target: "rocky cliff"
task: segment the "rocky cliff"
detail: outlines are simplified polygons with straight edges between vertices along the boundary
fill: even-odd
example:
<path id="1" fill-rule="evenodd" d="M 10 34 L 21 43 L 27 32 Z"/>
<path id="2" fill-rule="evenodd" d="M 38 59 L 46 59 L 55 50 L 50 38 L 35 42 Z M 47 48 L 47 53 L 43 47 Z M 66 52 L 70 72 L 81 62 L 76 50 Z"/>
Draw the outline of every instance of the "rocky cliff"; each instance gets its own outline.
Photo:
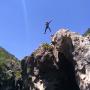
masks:
<path id="1" fill-rule="evenodd" d="M 77 33 L 71 31 L 67 29 L 60 29 L 53 35 L 51 35 L 51 42 L 50 44 L 46 43 L 44 43 L 37 48 L 39 49 L 36 50 L 29 56 L 24 57 L 21 61 L 21 62 L 18 63 L 16 58 L 12 55 L 6 51 L 2 48 L 0 50 L 0 90 L 90 90 L 90 34 L 81 35 Z"/>
<path id="2" fill-rule="evenodd" d="M 71 31 L 67 29 L 61 29 L 58 31 L 53 35 L 51 35 L 51 44 L 44 43 L 35 51 L 29 56 L 25 57 L 22 61 L 21 65 L 22 69 L 22 78 L 25 83 L 24 82 L 24 86 L 25 90 L 90 90 L 90 35 L 83 36 L 77 33 Z M 29 89 L 26 88 L 28 87 Z"/>

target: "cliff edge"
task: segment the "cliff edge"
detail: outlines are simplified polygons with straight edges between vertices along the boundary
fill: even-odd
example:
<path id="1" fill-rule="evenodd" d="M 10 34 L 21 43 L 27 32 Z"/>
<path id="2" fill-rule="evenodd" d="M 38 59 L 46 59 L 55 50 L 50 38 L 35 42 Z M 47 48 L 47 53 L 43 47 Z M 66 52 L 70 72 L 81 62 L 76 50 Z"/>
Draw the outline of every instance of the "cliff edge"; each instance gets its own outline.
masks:
<path id="1" fill-rule="evenodd" d="M 25 90 L 90 90 L 90 35 L 83 36 L 77 33 L 71 31 L 67 29 L 60 29 L 53 35 L 51 35 L 51 44 L 43 43 L 45 44 L 40 45 L 38 49 L 33 52 L 30 56 L 26 56 L 21 62 L 22 74 L 22 79 L 25 83 L 24 88 L 26 88 Z M 29 89 L 27 89 L 28 85 L 29 87 Z"/>

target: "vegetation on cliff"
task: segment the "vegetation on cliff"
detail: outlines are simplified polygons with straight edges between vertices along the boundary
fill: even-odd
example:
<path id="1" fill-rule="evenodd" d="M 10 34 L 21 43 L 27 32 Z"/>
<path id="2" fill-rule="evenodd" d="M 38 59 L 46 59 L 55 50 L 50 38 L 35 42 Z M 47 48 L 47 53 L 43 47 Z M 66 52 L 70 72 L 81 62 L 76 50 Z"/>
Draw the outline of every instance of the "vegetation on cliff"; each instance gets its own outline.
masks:
<path id="1" fill-rule="evenodd" d="M 0 90 L 4 89 L 5 87 L 4 84 L 5 86 L 8 82 L 10 85 L 11 81 L 10 81 L 14 74 L 15 76 L 15 78 L 19 78 L 20 76 L 20 62 L 15 56 L 11 54 L 3 48 L 1 46 L 0 49 Z M 7 89 L 5 89 L 5 90 L 6 90 Z"/>
<path id="2" fill-rule="evenodd" d="M 85 36 L 90 35 L 90 28 L 88 28 L 88 30 L 82 35 Z"/>

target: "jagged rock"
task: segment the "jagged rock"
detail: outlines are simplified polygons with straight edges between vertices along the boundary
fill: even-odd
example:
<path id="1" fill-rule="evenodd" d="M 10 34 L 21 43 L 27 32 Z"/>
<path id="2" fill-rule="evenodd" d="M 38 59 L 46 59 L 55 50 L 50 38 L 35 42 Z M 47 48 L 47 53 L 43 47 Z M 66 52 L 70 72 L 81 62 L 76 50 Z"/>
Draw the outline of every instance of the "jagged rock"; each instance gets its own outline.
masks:
<path id="1" fill-rule="evenodd" d="M 66 89 L 73 90 L 79 90 L 78 83 L 77 85 L 76 79 L 77 80 L 75 76 L 76 75 L 75 72 L 75 66 L 77 63 L 76 64 L 74 59 L 73 61 L 73 54 L 75 50 L 76 50 L 73 44 L 74 43 L 72 39 L 77 39 L 76 38 L 78 35 L 79 37 L 79 34 L 70 32 L 69 30 L 63 29 L 55 33 L 53 37 L 52 38 L 52 44 L 48 45 L 50 44 L 45 44 L 45 43 L 40 46 L 36 51 L 32 53 L 32 55 L 28 57 L 26 61 L 27 61 L 27 66 L 30 67 L 30 72 L 28 77 L 27 78 L 30 76 L 31 76 L 31 79 L 32 85 L 30 86 L 31 90 L 68 90 Z M 73 37 L 71 37 L 71 34 L 73 34 Z M 74 37 L 75 34 L 75 38 Z"/>
<path id="2" fill-rule="evenodd" d="M 38 48 L 32 55 L 28 57 L 27 62 L 28 62 L 28 66 L 30 66 L 30 70 L 31 74 L 30 74 L 32 79 L 31 80 L 32 84 L 31 88 L 33 88 L 30 90 L 90 90 L 90 38 L 88 34 L 88 36 L 84 36 L 77 34 L 79 33 L 71 32 L 70 30 L 66 29 L 61 29 L 58 31 L 53 35 L 52 36 L 52 40 L 50 45 L 45 43 Z M 33 71 L 33 75 L 32 73 Z"/>
<path id="3" fill-rule="evenodd" d="M 29 56 L 24 57 L 21 62 L 21 77 L 17 80 L 15 89 L 12 90 L 90 90 L 90 35 L 83 36 L 77 33 L 73 32 L 72 32 L 68 29 L 60 29 L 60 30 L 55 33 L 55 34 L 51 36 L 51 44 L 43 43 L 42 46 L 41 44 L 37 50 L 36 50 Z M 13 61 L 12 60 L 10 65 L 10 63 L 7 63 L 7 67 L 11 68 L 13 65 L 16 67 L 17 64 L 12 64 L 15 62 Z M 14 68 L 13 69 L 8 71 L 9 73 L 10 74 Z M 15 80 L 14 73 L 13 76 L 11 73 L 11 77 L 13 77 Z M 11 89 L 6 89 L 9 90 Z"/>
<path id="4" fill-rule="evenodd" d="M 79 34 L 74 32 L 70 32 L 70 31 L 66 29 L 61 29 L 63 30 L 59 30 L 58 33 L 57 31 L 53 38 L 54 41 L 54 38 L 58 37 L 58 40 L 61 35 L 62 35 L 66 36 L 64 35 L 69 36 L 70 36 L 72 40 L 74 49 L 73 53 L 73 57 L 74 61 L 76 61 L 75 69 L 76 67 L 75 71 L 76 69 L 76 77 L 78 78 L 76 78 L 78 82 L 78 84 L 81 90 L 90 90 L 90 35 L 85 36 L 79 35 Z"/>

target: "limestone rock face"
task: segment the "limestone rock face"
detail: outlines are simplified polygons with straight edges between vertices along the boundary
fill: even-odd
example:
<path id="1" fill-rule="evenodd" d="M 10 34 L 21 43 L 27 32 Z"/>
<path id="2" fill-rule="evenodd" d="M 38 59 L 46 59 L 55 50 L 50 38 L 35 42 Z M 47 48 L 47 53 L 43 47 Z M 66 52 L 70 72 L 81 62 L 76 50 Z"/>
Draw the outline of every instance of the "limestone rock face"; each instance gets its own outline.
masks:
<path id="1" fill-rule="evenodd" d="M 26 90 L 90 90 L 90 37 L 89 35 L 85 36 L 83 36 L 77 33 L 71 31 L 67 29 L 60 29 L 60 30 L 55 33 L 55 34 L 51 36 L 51 44 L 44 43 L 35 51 L 29 56 L 28 55 L 25 59 L 25 67 L 22 68 L 26 68 L 27 65 L 27 70 L 25 70 L 25 73 L 28 73 L 24 75 L 23 76 L 25 83 L 26 83 L 30 84 L 25 86 L 29 86 L 29 89 Z"/>
<path id="2" fill-rule="evenodd" d="M 85 37 L 81 35 L 79 35 L 79 34 L 74 32 L 70 32 L 70 31 L 66 29 L 62 29 L 57 32 L 56 33 L 53 38 L 53 41 L 57 36 L 58 40 L 61 36 L 62 35 L 66 36 L 65 35 L 68 37 L 71 37 L 73 45 L 73 50 L 71 47 L 71 50 L 73 51 L 72 55 L 73 53 L 73 58 L 76 63 L 75 68 L 76 74 L 76 78 L 79 86 L 81 90 L 90 90 L 90 35 L 85 36 Z"/>

